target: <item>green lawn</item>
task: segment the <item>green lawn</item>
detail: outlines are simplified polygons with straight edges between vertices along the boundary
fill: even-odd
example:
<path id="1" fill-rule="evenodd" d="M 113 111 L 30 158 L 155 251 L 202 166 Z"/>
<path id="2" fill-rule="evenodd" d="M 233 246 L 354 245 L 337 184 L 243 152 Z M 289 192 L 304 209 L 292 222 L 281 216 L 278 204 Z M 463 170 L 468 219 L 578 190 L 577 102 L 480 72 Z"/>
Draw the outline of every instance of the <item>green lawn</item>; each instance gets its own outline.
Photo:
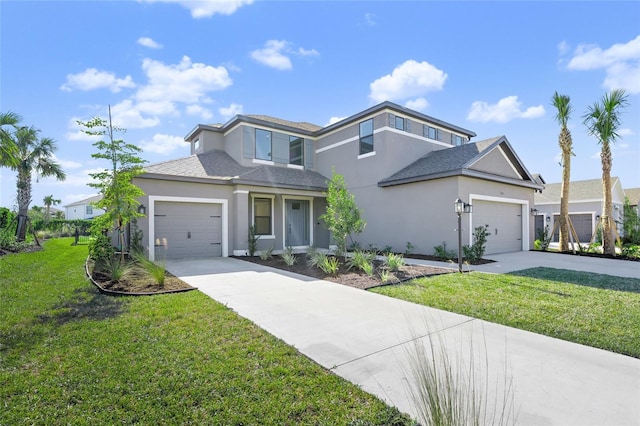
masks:
<path id="1" fill-rule="evenodd" d="M 546 268 L 536 268 L 503 275 L 479 273 L 451 274 L 428 278 L 417 279 L 406 284 L 376 288 L 373 292 L 509 326 L 640 358 L 640 279 L 622 278 L 604 275 Z"/>
<path id="2" fill-rule="evenodd" d="M 252 424 L 358 424 L 408 424 L 407 419 L 375 397 L 327 371 L 282 342 L 198 291 L 178 294 L 147 297 L 110 297 L 99 294 L 83 276 L 83 263 L 88 250 L 86 246 L 71 246 L 71 238 L 47 241 L 45 251 L 0 257 L 0 424 L 194 424 L 229 425 Z"/>

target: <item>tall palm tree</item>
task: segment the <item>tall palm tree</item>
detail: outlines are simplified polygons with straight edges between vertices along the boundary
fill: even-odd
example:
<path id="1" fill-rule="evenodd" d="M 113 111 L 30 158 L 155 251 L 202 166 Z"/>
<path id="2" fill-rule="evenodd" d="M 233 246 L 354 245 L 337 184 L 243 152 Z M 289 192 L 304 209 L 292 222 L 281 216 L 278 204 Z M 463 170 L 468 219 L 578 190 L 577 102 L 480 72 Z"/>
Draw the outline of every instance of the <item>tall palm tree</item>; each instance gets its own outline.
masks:
<path id="1" fill-rule="evenodd" d="M 562 152 L 562 188 L 559 219 L 560 223 L 559 246 L 559 251 L 569 251 L 569 233 L 569 193 L 570 186 L 571 156 L 574 155 L 572 148 L 572 137 L 567 125 L 572 109 L 569 96 L 561 95 L 556 91 L 552 98 L 552 104 L 556 107 L 557 111 L 555 118 L 561 128 L 558 141 Z"/>
<path id="2" fill-rule="evenodd" d="M 17 148 L 13 140 L 13 135 L 17 128 L 22 118 L 17 114 L 10 111 L 5 113 L 0 112 L 0 167 L 4 166 L 8 167 L 12 164 L 14 164 L 15 156 L 17 152 Z"/>
<path id="3" fill-rule="evenodd" d="M 59 180 L 64 180 L 66 176 L 60 165 L 53 160 L 52 156 L 57 148 L 54 140 L 50 138 L 39 138 L 39 129 L 24 126 L 17 129 L 11 136 L 12 142 L 17 148 L 15 153 L 3 164 L 18 173 L 17 182 L 18 224 L 16 235 L 18 241 L 24 241 L 26 234 L 26 224 L 28 216 L 29 205 L 31 201 L 32 179 L 33 172 L 42 177 L 52 176 Z"/>
<path id="4" fill-rule="evenodd" d="M 56 205 L 60 203 L 62 201 L 59 199 L 54 199 L 52 194 L 44 197 L 43 202 L 43 203 L 45 207 L 45 219 L 47 222 L 50 218 L 50 210 L 52 205 Z"/>
<path id="5" fill-rule="evenodd" d="M 603 253 L 612 255 L 616 254 L 613 239 L 613 232 L 611 215 L 612 211 L 611 176 L 612 161 L 611 144 L 615 143 L 619 135 L 617 131 L 621 124 L 620 117 L 622 109 L 628 105 L 628 97 L 625 91 L 621 89 L 617 89 L 604 95 L 600 101 L 587 108 L 587 112 L 584 117 L 584 122 L 590 134 L 597 137 L 601 148 L 602 179 L 604 200 L 603 211 L 601 215 L 603 242 Z"/>

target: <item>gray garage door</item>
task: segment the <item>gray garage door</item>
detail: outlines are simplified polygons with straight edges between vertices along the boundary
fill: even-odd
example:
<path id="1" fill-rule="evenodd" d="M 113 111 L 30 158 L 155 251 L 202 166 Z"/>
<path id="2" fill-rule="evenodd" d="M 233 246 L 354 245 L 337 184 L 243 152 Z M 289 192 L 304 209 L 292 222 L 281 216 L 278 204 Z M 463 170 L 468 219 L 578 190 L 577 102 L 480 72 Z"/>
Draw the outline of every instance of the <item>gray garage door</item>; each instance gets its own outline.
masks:
<path id="1" fill-rule="evenodd" d="M 587 243 L 590 241 L 593 231 L 592 218 L 592 214 L 570 214 L 569 216 L 578 236 L 579 242 L 582 243 Z M 559 241 L 559 225 L 554 234 L 554 241 L 557 242 Z M 559 215 L 554 213 L 554 222 L 557 222 L 559 219 Z"/>
<path id="2" fill-rule="evenodd" d="M 485 254 L 492 254 L 518 251 L 522 251 L 522 212 L 521 205 L 517 204 L 477 200 L 473 202 L 473 228 L 485 225 L 488 225 L 489 236 L 487 238 L 487 242 Z"/>
<path id="3" fill-rule="evenodd" d="M 171 202 L 156 202 L 154 215 L 155 225 L 155 251 L 157 260 L 182 258 L 203 257 L 213 257 L 222 255 L 222 244 L 221 214 L 222 208 L 220 204 Z"/>

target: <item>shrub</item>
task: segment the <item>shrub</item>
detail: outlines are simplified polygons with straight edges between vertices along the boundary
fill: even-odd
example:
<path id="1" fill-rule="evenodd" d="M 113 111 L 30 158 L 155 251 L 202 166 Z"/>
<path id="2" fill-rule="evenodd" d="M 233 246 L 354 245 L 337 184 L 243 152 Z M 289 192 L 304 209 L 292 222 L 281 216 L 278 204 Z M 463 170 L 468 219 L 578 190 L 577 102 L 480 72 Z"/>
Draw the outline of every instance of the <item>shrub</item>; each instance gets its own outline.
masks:
<path id="1" fill-rule="evenodd" d="M 541 250 L 542 244 L 541 240 L 540 239 L 536 239 L 534 242 L 534 250 Z"/>
<path id="2" fill-rule="evenodd" d="M 385 263 L 389 268 L 392 271 L 398 271 L 400 267 L 404 266 L 405 263 L 403 255 L 399 254 L 389 253 L 386 258 Z"/>
<path id="3" fill-rule="evenodd" d="M 448 260 L 454 259 L 458 256 L 455 250 L 447 250 L 446 246 L 446 242 L 442 242 L 444 244 L 437 246 L 434 247 L 435 256 L 439 257 L 440 258 Z"/>
<path id="4" fill-rule="evenodd" d="M 320 265 L 324 262 L 327 257 L 327 255 L 323 252 L 315 251 L 311 251 L 313 252 L 307 252 L 307 263 L 309 266 L 316 267 L 320 267 Z"/>
<path id="5" fill-rule="evenodd" d="M 112 244 L 110 238 L 104 234 L 100 233 L 93 236 L 89 243 L 88 247 L 89 253 L 90 258 L 98 265 L 108 262 L 112 259 L 115 253 L 115 249 Z"/>
<path id="6" fill-rule="evenodd" d="M 355 267 L 355 268 L 366 272 L 365 268 L 372 263 L 375 258 L 376 254 L 373 252 L 369 252 L 361 250 L 356 250 L 347 261 L 347 267 L 350 269 Z"/>
<path id="7" fill-rule="evenodd" d="M 260 255 L 261 260 L 267 260 L 272 258 L 273 247 L 269 247 L 261 252 Z"/>
<path id="8" fill-rule="evenodd" d="M 368 276 L 372 276 L 374 271 L 374 268 L 372 263 L 367 263 L 362 265 L 362 271 L 366 273 Z"/>
<path id="9" fill-rule="evenodd" d="M 393 251 L 393 247 L 391 245 L 387 245 L 382 248 L 381 254 L 390 253 L 394 252 Z"/>
<path id="10" fill-rule="evenodd" d="M 339 261 L 337 257 L 333 256 L 325 256 L 322 262 L 318 266 L 322 271 L 330 275 L 334 275 L 338 272 L 339 268 Z"/>
<path id="11" fill-rule="evenodd" d="M 293 247 L 287 247 L 281 256 L 286 265 L 290 267 L 294 265 L 295 264 L 297 260 L 294 251 Z"/>
<path id="12" fill-rule="evenodd" d="M 122 262 L 121 259 L 113 254 L 109 259 L 103 260 L 99 263 L 100 264 L 96 263 L 96 267 L 99 267 L 99 270 L 108 274 L 112 282 L 118 282 L 125 277 L 132 271 L 131 264 L 127 262 Z"/>
<path id="13" fill-rule="evenodd" d="M 135 262 L 143 268 L 148 274 L 152 276 L 156 283 L 161 287 L 163 287 L 165 282 L 166 276 L 166 270 L 164 262 L 154 263 L 156 262 L 151 261 L 144 256 L 142 252 L 133 252 L 132 256 Z"/>
<path id="14" fill-rule="evenodd" d="M 255 253 L 257 249 L 257 243 L 260 237 L 260 236 L 255 234 L 256 230 L 255 226 L 250 226 L 248 232 L 248 252 L 249 256 L 254 256 Z"/>
<path id="15" fill-rule="evenodd" d="M 380 279 L 382 283 L 384 283 L 388 282 L 391 276 L 390 271 L 387 269 L 380 269 L 378 273 Z"/>
<path id="16" fill-rule="evenodd" d="M 538 230 L 538 240 L 540 244 L 539 248 L 535 248 L 535 241 L 534 244 L 534 248 L 537 250 L 547 251 L 550 242 L 549 227 L 547 224 L 544 228 Z"/>
<path id="17" fill-rule="evenodd" d="M 411 242 L 407 242 L 406 244 L 405 253 L 404 251 L 405 256 L 407 256 L 413 253 L 413 251 L 415 248 L 415 247 Z"/>
<path id="18" fill-rule="evenodd" d="M 621 255 L 625 257 L 632 258 L 636 258 L 640 259 L 640 245 L 624 244 L 621 250 Z"/>
<path id="19" fill-rule="evenodd" d="M 474 229 L 473 240 L 473 244 L 470 246 L 463 246 L 464 255 L 467 260 L 472 263 L 479 261 L 484 255 L 486 247 L 486 242 L 488 234 L 487 230 L 489 225 L 477 227 Z"/>

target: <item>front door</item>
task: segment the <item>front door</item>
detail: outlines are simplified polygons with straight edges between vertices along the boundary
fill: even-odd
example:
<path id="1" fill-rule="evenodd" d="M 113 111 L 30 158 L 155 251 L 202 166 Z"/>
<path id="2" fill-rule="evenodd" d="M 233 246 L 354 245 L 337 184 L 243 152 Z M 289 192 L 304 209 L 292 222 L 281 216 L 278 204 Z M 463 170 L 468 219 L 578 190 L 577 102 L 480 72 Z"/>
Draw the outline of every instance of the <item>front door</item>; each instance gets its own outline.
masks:
<path id="1" fill-rule="evenodd" d="M 285 220 L 285 245 L 294 247 L 305 246 L 309 245 L 310 236 L 309 215 L 309 200 L 304 200 L 286 199 Z"/>

